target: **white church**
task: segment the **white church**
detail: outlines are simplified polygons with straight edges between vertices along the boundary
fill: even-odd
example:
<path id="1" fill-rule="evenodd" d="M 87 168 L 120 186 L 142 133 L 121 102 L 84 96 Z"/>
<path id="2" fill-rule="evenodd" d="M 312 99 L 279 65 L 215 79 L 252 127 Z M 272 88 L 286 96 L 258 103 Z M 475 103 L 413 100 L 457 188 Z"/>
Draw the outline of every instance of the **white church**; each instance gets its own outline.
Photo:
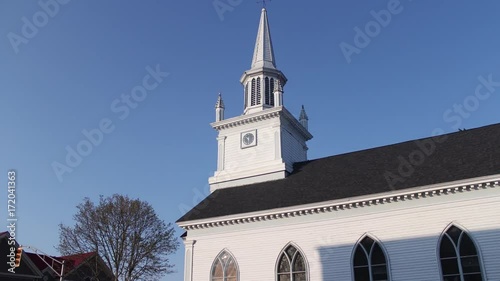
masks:
<path id="1" fill-rule="evenodd" d="M 328 280 L 351 281 L 500 281 L 500 124 L 312 160 L 307 159 L 307 141 L 313 137 L 308 130 L 308 118 L 303 108 L 298 119 L 288 111 L 283 103 L 283 90 L 288 79 L 276 66 L 267 14 L 264 8 L 261 15 L 251 68 L 244 72 L 240 80 L 244 93 L 244 110 L 240 116 L 224 119 L 224 103 L 220 95 L 216 105 L 216 121 L 210 125 L 218 132 L 218 149 L 217 170 L 209 180 L 211 194 L 176 222 L 186 232 L 183 236 L 185 248 L 184 281 L 324 281 Z"/>

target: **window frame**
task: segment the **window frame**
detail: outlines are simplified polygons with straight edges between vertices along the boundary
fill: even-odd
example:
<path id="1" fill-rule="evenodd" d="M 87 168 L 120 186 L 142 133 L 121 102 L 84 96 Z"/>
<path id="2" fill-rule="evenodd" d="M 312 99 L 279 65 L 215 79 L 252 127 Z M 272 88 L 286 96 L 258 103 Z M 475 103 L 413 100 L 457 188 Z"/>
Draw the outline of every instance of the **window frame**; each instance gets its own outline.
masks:
<path id="1" fill-rule="evenodd" d="M 250 101 L 249 106 L 255 106 L 256 104 L 256 79 L 254 78 L 252 78 L 251 83 L 250 81 L 251 85 Z"/>
<path id="2" fill-rule="evenodd" d="M 225 248 L 226 249 L 221 250 L 215 257 L 210 268 L 209 275 L 209 280 L 212 281 L 214 280 L 213 272 L 214 268 L 219 261 L 223 254 L 227 254 L 233 261 L 236 268 L 236 280 L 239 281 L 240 279 L 240 271 L 238 263 L 235 257 L 229 250 Z M 227 277 L 228 276 L 225 276 L 226 269 L 227 268 L 223 267 L 223 276 L 222 281 L 226 281 Z"/>
<path id="3" fill-rule="evenodd" d="M 263 79 L 262 80 L 260 76 L 259 75 L 256 79 L 256 100 L 255 105 L 261 105 L 262 103 L 262 84 L 264 83 L 261 83 Z"/>
<path id="4" fill-rule="evenodd" d="M 444 281 L 444 277 L 441 259 L 441 244 L 446 233 L 448 232 L 450 228 L 455 227 L 460 230 L 468 236 L 475 248 L 477 255 L 481 276 L 483 281 L 488 280 L 483 262 L 482 256 L 482 252 L 480 248 L 478 243 L 468 230 L 457 222 L 453 222 L 446 226 L 440 235 L 438 241 L 437 240 L 436 253 L 437 261 L 440 278 L 439 280 Z M 459 249 L 455 248 L 457 254 L 457 258 L 461 262 L 457 262 L 459 270 L 460 276 L 460 280 L 463 280 L 464 275 L 462 269 L 461 258 L 460 254 Z"/>
<path id="5" fill-rule="evenodd" d="M 365 238 L 369 238 L 374 241 L 372 247 L 373 250 L 373 245 L 378 244 L 381 250 L 384 255 L 387 272 L 387 281 L 391 281 L 392 279 L 391 272 L 390 259 L 387 251 L 383 243 L 375 236 L 366 232 L 365 234 L 360 237 L 353 247 L 351 255 L 351 271 L 352 281 L 356 281 L 355 276 L 355 271 L 354 260 L 356 251 L 358 247 Z M 367 258 L 369 273 L 369 277 L 371 279 L 366 281 L 372 281 L 372 270 L 371 257 L 369 252 Z M 362 249 L 364 253 L 365 251 L 364 246 Z"/>
<path id="6" fill-rule="evenodd" d="M 305 254 L 303 250 L 294 243 L 293 242 L 289 242 L 282 248 L 278 255 L 276 260 L 274 273 L 275 279 L 277 281 L 279 281 L 279 267 L 281 258 L 289 247 L 294 247 L 296 251 L 300 254 L 303 260 L 305 268 L 305 275 L 306 281 L 309 281 L 310 279 L 309 273 L 310 271 L 309 267 L 309 263 Z M 291 277 L 290 281 L 294 281 L 293 278 L 293 273 L 294 271 L 292 269 L 293 265 L 293 261 L 294 260 L 290 261 L 290 273 Z"/>

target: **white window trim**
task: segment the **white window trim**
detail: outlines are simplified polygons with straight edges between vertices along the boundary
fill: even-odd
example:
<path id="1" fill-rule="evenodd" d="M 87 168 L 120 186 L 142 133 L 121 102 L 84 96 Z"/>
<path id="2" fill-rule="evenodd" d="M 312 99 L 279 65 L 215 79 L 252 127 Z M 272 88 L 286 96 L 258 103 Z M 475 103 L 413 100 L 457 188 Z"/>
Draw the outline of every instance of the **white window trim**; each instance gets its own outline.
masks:
<path id="1" fill-rule="evenodd" d="M 351 256 L 351 261 L 350 265 L 351 269 L 351 277 L 352 281 L 355 281 L 354 268 L 354 258 L 356 250 L 356 249 L 361 242 L 365 237 L 368 237 L 373 240 L 379 245 L 382 250 L 385 256 L 386 261 L 387 273 L 387 280 L 390 281 L 392 280 L 390 261 L 390 258 L 385 246 L 376 236 L 372 234 L 367 232 L 368 233 L 365 233 L 357 240 L 352 249 Z M 371 267 L 369 267 L 370 277 L 371 279 Z M 368 260 L 369 265 L 371 264 L 371 260 Z M 368 259 L 370 258 L 369 256 Z"/>
<path id="2" fill-rule="evenodd" d="M 453 221 L 446 226 L 439 236 L 436 248 L 436 255 L 437 259 L 438 271 L 440 278 L 439 280 L 444 281 L 444 278 L 442 270 L 441 261 L 440 249 L 441 243 L 445 233 L 453 226 L 458 228 L 467 234 L 473 243 L 476 249 L 480 267 L 482 279 L 484 281 L 488 280 L 486 275 L 487 273 L 484 265 L 482 256 L 482 252 L 480 248 L 480 244 L 476 240 L 469 230 L 462 225 L 456 221 Z M 462 280 L 462 276 L 461 277 Z"/>
<path id="3" fill-rule="evenodd" d="M 289 246 L 292 246 L 301 254 L 304 261 L 306 270 L 305 274 L 306 278 L 306 281 L 310 281 L 309 273 L 310 275 L 309 263 L 305 254 L 305 253 L 296 243 L 292 242 L 288 242 L 281 250 L 278 255 L 275 264 L 274 276 L 276 281 L 280 281 L 278 279 L 278 275 L 279 265 L 281 257 Z M 291 271 L 292 269 L 292 263 L 290 269 Z"/>

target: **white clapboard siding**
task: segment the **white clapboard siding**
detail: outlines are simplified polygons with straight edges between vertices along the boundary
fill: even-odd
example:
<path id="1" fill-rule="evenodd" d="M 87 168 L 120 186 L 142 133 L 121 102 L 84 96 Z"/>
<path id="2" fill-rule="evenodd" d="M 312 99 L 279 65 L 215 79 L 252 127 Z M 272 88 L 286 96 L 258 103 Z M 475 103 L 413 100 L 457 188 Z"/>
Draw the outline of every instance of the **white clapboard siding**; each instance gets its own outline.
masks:
<path id="1" fill-rule="evenodd" d="M 347 281 L 352 280 L 351 261 L 353 248 L 358 240 L 367 233 L 382 243 L 387 255 L 393 281 L 441 281 L 437 248 L 440 236 L 448 225 L 453 222 L 467 230 L 476 243 L 481 254 L 486 275 L 485 280 L 500 281 L 500 191 L 496 188 L 431 198 L 417 199 L 406 201 L 333 212 L 325 214 L 291 218 L 198 230 L 189 230 L 188 240 L 195 240 L 193 266 L 193 280 L 198 281 L 210 280 L 210 271 L 213 261 L 220 251 L 226 249 L 234 255 L 239 266 L 241 281 L 268 280 L 275 280 L 275 268 L 278 257 L 283 248 L 290 242 L 294 243 L 303 253 L 308 263 L 310 281 L 332 280 Z"/>
<path id="2" fill-rule="evenodd" d="M 281 145 L 283 160 L 287 163 L 294 163 L 303 161 L 307 160 L 307 151 L 305 141 L 299 134 L 295 133 L 291 125 L 287 123 L 282 130 L 281 141 Z"/>

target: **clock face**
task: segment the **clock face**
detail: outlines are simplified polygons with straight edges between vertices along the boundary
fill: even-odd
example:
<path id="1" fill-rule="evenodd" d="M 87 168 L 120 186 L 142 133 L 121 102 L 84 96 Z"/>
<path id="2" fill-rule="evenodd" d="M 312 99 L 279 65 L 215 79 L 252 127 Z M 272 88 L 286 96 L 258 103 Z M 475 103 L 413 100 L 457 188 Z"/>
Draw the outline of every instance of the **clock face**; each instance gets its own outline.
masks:
<path id="1" fill-rule="evenodd" d="M 243 144 L 248 145 L 252 144 L 255 138 L 254 134 L 250 133 L 246 133 L 243 137 Z"/>
<path id="2" fill-rule="evenodd" d="M 241 135 L 241 148 L 246 148 L 254 146 L 258 145 L 257 144 L 257 130 L 251 130 L 253 131 L 242 132 Z"/>

